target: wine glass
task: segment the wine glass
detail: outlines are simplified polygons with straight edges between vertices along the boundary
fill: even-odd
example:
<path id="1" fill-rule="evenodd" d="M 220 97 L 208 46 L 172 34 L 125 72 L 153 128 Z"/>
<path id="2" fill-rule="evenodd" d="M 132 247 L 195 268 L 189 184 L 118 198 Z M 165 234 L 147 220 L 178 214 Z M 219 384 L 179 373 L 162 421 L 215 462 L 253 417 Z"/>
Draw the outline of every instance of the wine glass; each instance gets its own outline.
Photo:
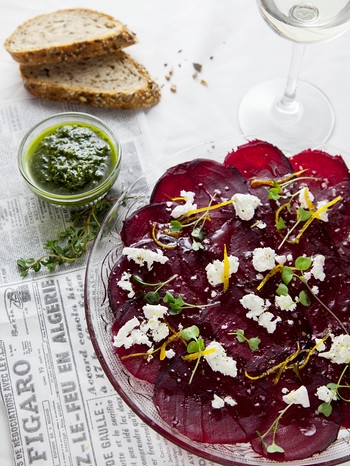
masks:
<path id="1" fill-rule="evenodd" d="M 335 38 L 350 28 L 350 0 L 256 0 L 262 16 L 274 31 L 293 42 L 292 54 L 289 72 L 287 79 L 277 79 L 258 84 L 245 95 L 240 104 L 238 115 L 239 127 L 244 134 L 273 137 L 275 144 L 283 144 L 284 138 L 293 139 L 301 139 L 321 143 L 325 142 L 330 136 L 333 130 L 335 122 L 334 110 L 328 98 L 322 91 L 312 84 L 299 80 L 299 73 L 306 43 L 319 42 Z"/>

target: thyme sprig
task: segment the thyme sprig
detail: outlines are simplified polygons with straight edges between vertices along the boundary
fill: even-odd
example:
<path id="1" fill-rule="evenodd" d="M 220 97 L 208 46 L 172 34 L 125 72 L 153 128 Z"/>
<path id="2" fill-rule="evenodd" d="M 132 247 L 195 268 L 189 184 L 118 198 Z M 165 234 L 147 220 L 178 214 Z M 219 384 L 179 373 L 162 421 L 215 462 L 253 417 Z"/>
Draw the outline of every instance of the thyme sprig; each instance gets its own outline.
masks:
<path id="1" fill-rule="evenodd" d="M 96 236 L 103 220 L 112 205 L 112 200 L 108 198 L 104 198 L 93 205 L 75 213 L 71 219 L 72 223 L 65 230 L 58 233 L 57 238 L 45 242 L 44 247 L 45 252 L 38 258 L 31 257 L 26 259 L 22 258 L 17 260 L 17 264 L 21 277 L 26 277 L 30 272 L 39 272 L 44 267 L 53 272 L 57 266 L 73 263 L 79 259 L 86 253 L 89 244 Z"/>

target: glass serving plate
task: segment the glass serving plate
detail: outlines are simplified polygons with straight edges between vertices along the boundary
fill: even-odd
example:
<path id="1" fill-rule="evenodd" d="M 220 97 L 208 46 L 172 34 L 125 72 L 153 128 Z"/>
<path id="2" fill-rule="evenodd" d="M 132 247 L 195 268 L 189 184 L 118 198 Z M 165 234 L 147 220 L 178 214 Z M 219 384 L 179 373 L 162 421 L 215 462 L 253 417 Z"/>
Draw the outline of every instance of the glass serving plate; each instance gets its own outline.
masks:
<path id="1" fill-rule="evenodd" d="M 108 276 L 113 265 L 121 255 L 123 245 L 119 235 L 126 217 L 149 202 L 149 197 L 156 182 L 166 169 L 179 163 L 199 158 L 205 158 L 223 161 L 227 153 L 238 146 L 245 143 L 254 137 L 230 137 L 209 142 L 183 150 L 154 167 L 133 183 L 114 205 L 105 220 L 94 242 L 88 261 L 85 284 L 85 303 L 87 323 L 94 349 L 105 373 L 118 394 L 139 417 L 152 428 L 167 439 L 190 452 L 208 460 L 227 466 L 242 465 L 280 465 L 337 465 L 350 460 L 350 432 L 346 429 L 341 429 L 337 440 L 325 451 L 307 459 L 280 463 L 263 458 L 253 451 L 248 444 L 207 444 L 194 442 L 172 428 L 162 420 L 152 401 L 153 385 L 137 379 L 128 372 L 113 351 L 111 329 L 114 319 L 108 302 L 107 289 Z M 349 165 L 350 158 L 342 152 L 300 141 L 300 150 L 311 148 L 325 149 L 329 153 L 341 153 Z M 278 147 L 287 155 L 292 155 L 287 147 Z"/>

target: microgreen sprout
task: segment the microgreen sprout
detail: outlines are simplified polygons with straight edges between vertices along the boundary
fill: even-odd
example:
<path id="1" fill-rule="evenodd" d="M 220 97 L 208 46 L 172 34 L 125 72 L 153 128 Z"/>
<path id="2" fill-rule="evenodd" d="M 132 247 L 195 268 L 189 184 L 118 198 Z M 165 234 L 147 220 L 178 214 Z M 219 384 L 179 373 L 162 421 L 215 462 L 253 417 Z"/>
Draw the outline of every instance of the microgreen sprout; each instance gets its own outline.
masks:
<path id="1" fill-rule="evenodd" d="M 264 449 L 269 453 L 283 453 L 284 449 L 276 443 L 276 435 L 278 431 L 278 426 L 280 421 L 282 417 L 285 413 L 292 405 L 293 404 L 288 404 L 284 409 L 280 411 L 278 416 L 277 417 L 266 432 L 263 434 L 257 431 L 257 434 L 261 440 Z M 266 437 L 272 432 L 272 440 L 271 442 L 268 446 L 265 441 Z"/>
<path id="2" fill-rule="evenodd" d="M 104 198 L 93 205 L 76 213 L 72 217 L 72 224 L 63 231 L 59 232 L 57 238 L 52 240 L 48 240 L 44 245 L 45 252 L 40 257 L 27 259 L 21 258 L 17 260 L 17 265 L 20 271 L 21 277 L 26 277 L 30 271 L 39 272 L 42 267 L 46 267 L 51 273 L 55 270 L 57 266 L 73 263 L 82 257 L 87 250 L 89 243 L 96 237 L 103 219 L 112 205 L 112 199 Z"/>
<path id="3" fill-rule="evenodd" d="M 261 341 L 258 337 L 254 337 L 249 339 L 244 335 L 244 330 L 240 329 L 239 329 L 234 332 L 230 332 L 229 335 L 236 335 L 238 341 L 241 342 L 247 342 L 251 350 L 254 351 L 258 350 Z"/>
<path id="4" fill-rule="evenodd" d="M 196 364 L 192 372 L 189 382 L 191 384 L 195 373 L 199 365 L 200 360 L 202 355 L 202 353 L 205 349 L 205 344 L 203 338 L 199 337 L 199 329 L 195 324 L 190 327 L 186 328 L 182 330 L 180 334 L 183 339 L 189 342 L 187 346 L 187 354 L 197 354 L 198 352 L 198 356 L 196 359 Z"/>
<path id="5" fill-rule="evenodd" d="M 153 283 L 148 283 L 143 281 L 135 275 L 133 275 L 133 279 L 138 283 L 144 286 L 155 288 L 151 291 L 147 292 L 144 296 L 145 301 L 149 304 L 153 305 L 157 305 L 162 302 L 169 306 L 169 313 L 172 315 L 176 315 L 182 312 L 183 309 L 193 308 L 194 309 L 203 308 L 211 305 L 212 304 L 204 305 L 197 305 L 185 302 L 181 294 L 176 297 L 168 290 L 166 290 L 164 295 L 161 295 L 159 292 L 162 288 L 176 278 L 178 274 L 175 274 L 167 280 L 163 282 Z"/>
<path id="6" fill-rule="evenodd" d="M 347 364 L 344 368 L 337 382 L 338 383 L 327 383 L 326 388 L 330 391 L 329 400 L 325 401 L 318 406 L 318 412 L 322 414 L 326 417 L 330 416 L 332 412 L 332 404 L 331 404 L 333 400 L 338 400 L 340 399 L 346 402 L 350 403 L 350 398 L 347 399 L 340 394 L 339 389 L 350 389 L 350 385 L 342 385 L 341 382 L 347 370 L 350 370 L 350 364 Z"/>

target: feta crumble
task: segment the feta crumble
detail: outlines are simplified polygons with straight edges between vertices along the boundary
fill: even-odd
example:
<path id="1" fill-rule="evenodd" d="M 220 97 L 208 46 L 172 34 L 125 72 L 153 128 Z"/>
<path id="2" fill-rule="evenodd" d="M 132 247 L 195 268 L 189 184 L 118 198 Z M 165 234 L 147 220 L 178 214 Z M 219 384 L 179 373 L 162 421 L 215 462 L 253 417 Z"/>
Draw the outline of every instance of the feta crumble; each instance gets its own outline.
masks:
<path id="1" fill-rule="evenodd" d="M 334 400 L 337 400 L 337 394 L 335 390 L 333 390 L 329 389 L 327 386 L 321 386 L 317 388 L 316 396 L 317 394 L 318 399 L 327 403 L 329 403 Z"/>
<path id="2" fill-rule="evenodd" d="M 141 323 L 135 316 L 122 326 L 114 337 L 113 345 L 117 347 L 123 346 L 127 349 L 136 344 L 145 344 L 150 347 L 152 346 L 151 337 L 154 342 L 158 342 L 167 337 L 169 333 L 169 329 L 166 323 L 161 321 L 161 320 L 168 311 L 167 307 L 159 304 L 157 305 L 146 304 L 143 308 L 143 313 L 145 318 Z"/>
<path id="3" fill-rule="evenodd" d="M 120 280 L 117 283 L 118 286 L 125 291 L 128 291 L 128 298 L 133 298 L 135 295 L 135 293 L 132 286 L 132 283 L 130 282 L 131 274 L 125 271 L 124 271 L 122 275 Z"/>
<path id="4" fill-rule="evenodd" d="M 250 194 L 245 194 L 237 193 L 232 196 L 233 203 L 235 210 L 237 216 L 242 220 L 247 221 L 252 219 L 255 213 L 255 209 L 262 203 L 259 198 L 255 196 Z"/>
<path id="5" fill-rule="evenodd" d="M 275 296 L 275 302 L 276 306 L 280 308 L 281 310 L 294 311 L 297 305 L 296 304 L 293 300 L 289 294 L 287 295 Z"/>
<path id="6" fill-rule="evenodd" d="M 287 404 L 299 404 L 304 407 L 306 408 L 310 407 L 310 403 L 308 393 L 306 387 L 303 385 L 298 388 L 298 389 L 290 391 L 290 392 L 282 397 L 283 401 Z"/>
<path id="7" fill-rule="evenodd" d="M 319 356 L 326 358 L 337 364 L 350 364 L 350 334 L 343 334 L 333 337 L 332 335 L 332 343 L 331 347 L 328 352 L 323 352 L 319 353 Z"/>
<path id="8" fill-rule="evenodd" d="M 327 209 L 318 214 L 318 218 L 322 221 L 324 222 L 328 222 L 328 213 L 329 213 Z M 330 202 L 327 200 L 323 200 L 318 202 L 316 207 L 317 209 L 318 210 L 322 208 Z"/>
<path id="9" fill-rule="evenodd" d="M 263 248 L 255 248 L 253 252 L 253 266 L 256 271 L 261 272 L 267 271 L 273 269 L 275 265 L 275 260 L 277 256 L 275 251 L 269 247 L 265 247 Z"/>
<path id="10" fill-rule="evenodd" d="M 185 203 L 183 204 L 178 205 L 173 209 L 171 213 L 171 217 L 177 219 L 191 211 L 197 209 L 197 204 L 194 203 L 194 201 L 195 193 L 191 191 L 186 191 L 183 190 L 180 192 L 180 196 L 185 199 Z"/>
<path id="11" fill-rule="evenodd" d="M 223 408 L 227 403 L 229 406 L 233 406 L 237 405 L 237 402 L 230 396 L 226 396 L 223 398 L 219 397 L 218 395 L 214 394 L 213 399 L 211 403 L 213 408 L 215 409 L 219 409 Z"/>
<path id="12" fill-rule="evenodd" d="M 253 293 L 251 293 L 244 296 L 240 299 L 240 303 L 241 303 L 243 307 L 249 311 L 246 315 L 249 319 L 250 318 L 256 321 L 260 314 L 261 314 L 270 306 L 270 302 L 268 300 L 266 301 L 262 298 L 258 296 Z"/>
<path id="13" fill-rule="evenodd" d="M 227 355 L 225 350 L 219 342 L 212 341 L 206 348 L 206 350 L 214 349 L 215 351 L 204 355 L 204 357 L 211 368 L 215 373 L 216 371 L 228 376 L 235 377 L 237 376 L 237 365 L 235 360 Z"/>
<path id="14" fill-rule="evenodd" d="M 224 261 L 214 260 L 213 262 L 208 264 L 205 269 L 206 270 L 207 278 L 209 282 L 212 286 L 215 286 L 223 283 L 224 275 Z M 229 268 L 229 278 L 232 274 L 237 272 L 239 265 L 239 259 L 235 256 L 232 255 L 228 256 Z"/>
<path id="15" fill-rule="evenodd" d="M 258 318 L 258 324 L 263 327 L 269 332 L 267 333 L 272 333 L 276 330 L 277 324 L 277 323 L 281 321 L 281 319 L 278 315 L 273 321 L 274 316 L 275 315 L 268 311 L 264 311 Z"/>
<path id="16" fill-rule="evenodd" d="M 154 262 L 158 262 L 159 263 L 164 264 L 168 261 L 168 257 L 164 256 L 162 251 L 158 249 L 156 252 L 145 248 L 128 247 L 124 247 L 122 253 L 122 254 L 127 256 L 128 260 L 133 260 L 136 264 L 141 265 L 147 264 L 148 270 L 151 270 Z"/>

